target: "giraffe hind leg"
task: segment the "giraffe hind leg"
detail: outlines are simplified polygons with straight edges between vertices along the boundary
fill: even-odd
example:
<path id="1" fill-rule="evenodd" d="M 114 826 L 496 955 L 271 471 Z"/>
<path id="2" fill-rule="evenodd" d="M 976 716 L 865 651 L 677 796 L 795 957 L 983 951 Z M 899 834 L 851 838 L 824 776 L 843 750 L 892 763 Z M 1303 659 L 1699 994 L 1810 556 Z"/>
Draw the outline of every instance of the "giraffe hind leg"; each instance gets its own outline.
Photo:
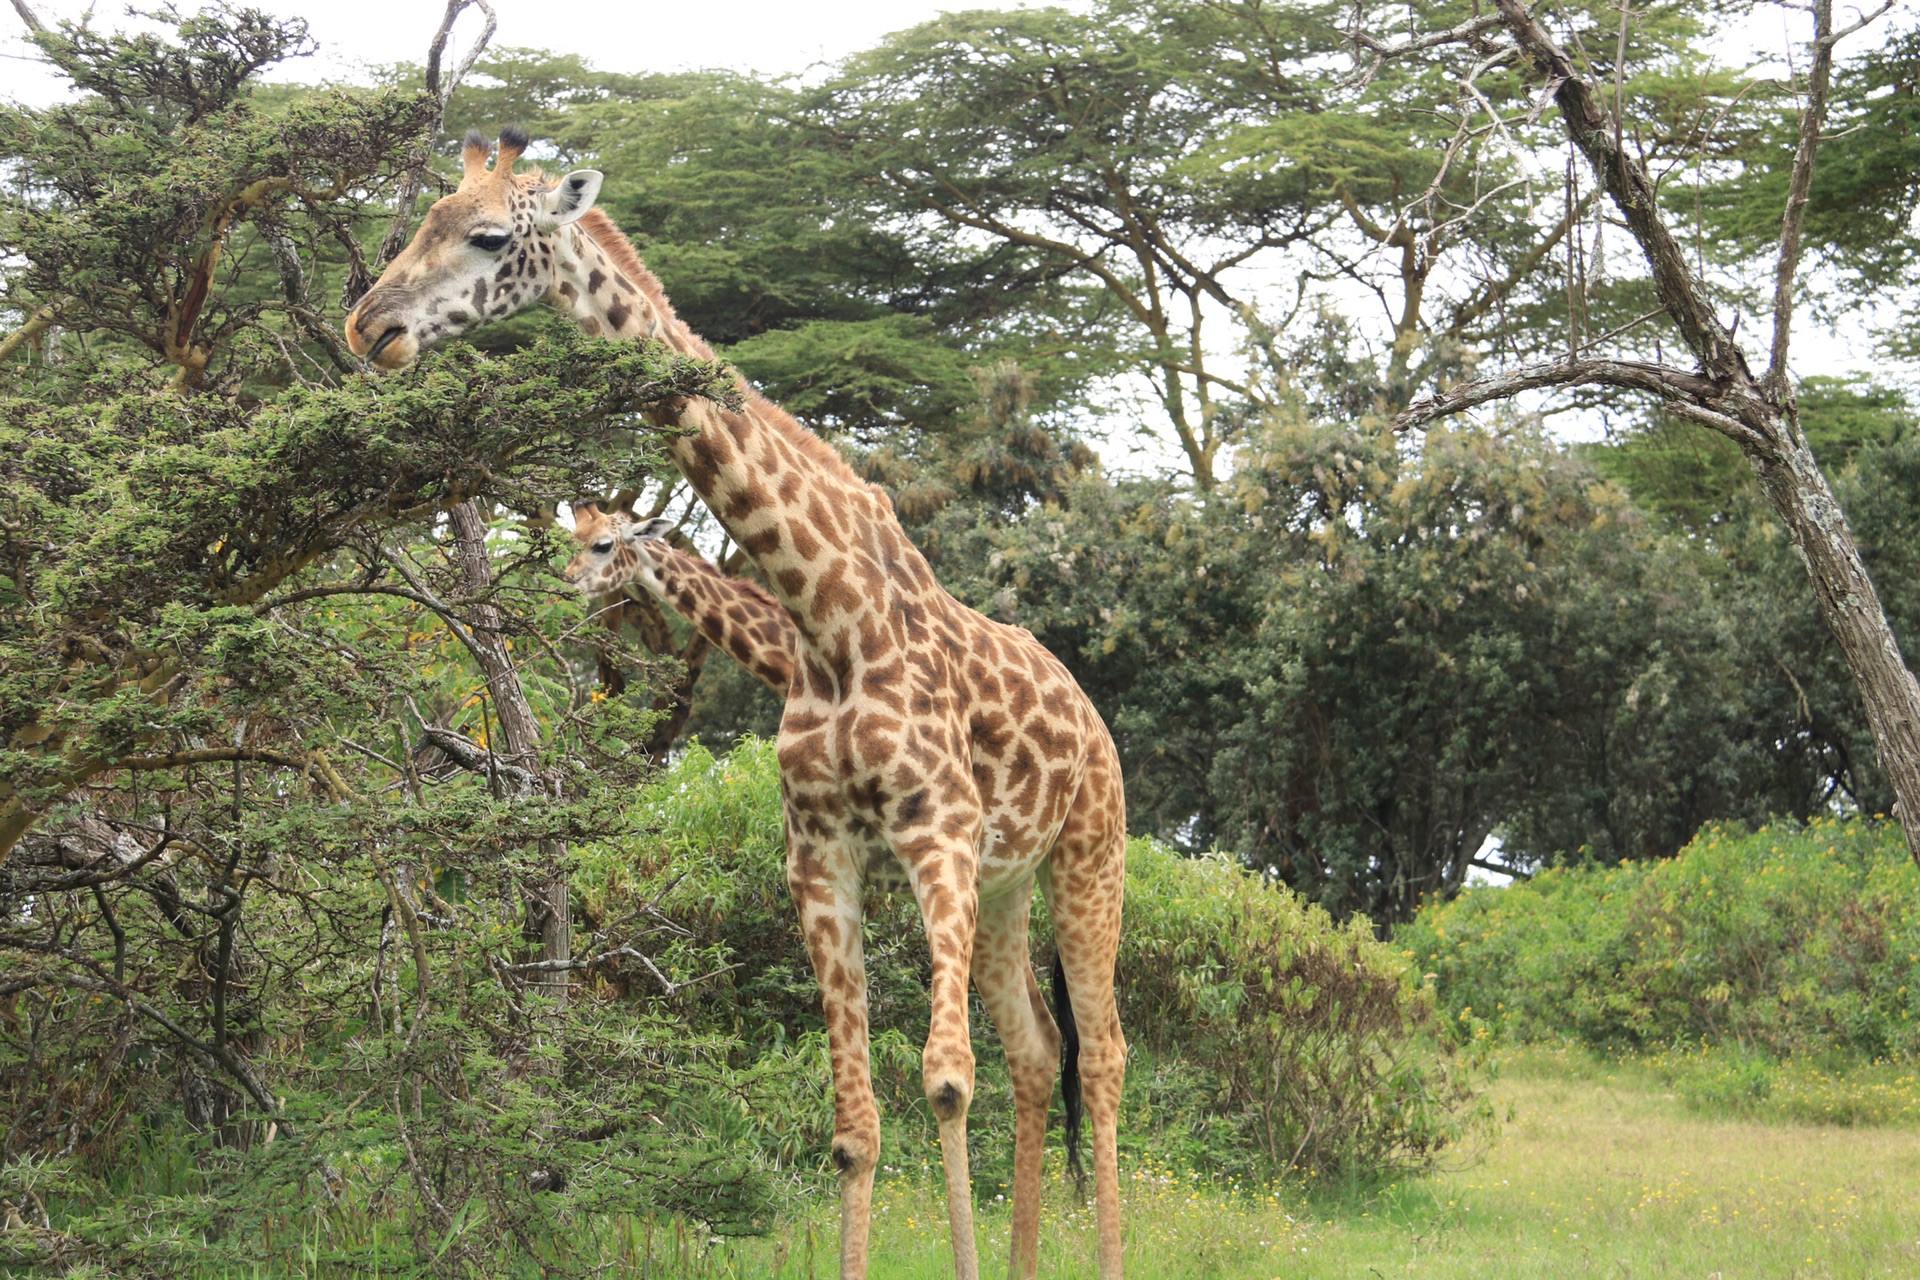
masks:
<path id="1" fill-rule="evenodd" d="M 1050 902 L 1061 969 L 1070 1001 L 1078 1043 L 1077 1072 L 1086 1115 L 1091 1124 L 1094 1193 L 1098 1236 L 1098 1272 L 1101 1280 L 1120 1280 L 1123 1270 L 1117 1156 L 1117 1125 L 1125 1072 L 1126 1044 L 1120 1028 L 1114 980 L 1119 938 L 1125 850 L 1124 829 L 1117 824 L 1088 839 L 1063 839 L 1052 857 Z"/>
<path id="2" fill-rule="evenodd" d="M 982 903 L 973 964 L 974 985 L 981 995 L 1005 1050 L 1015 1102 L 1015 1148 L 1009 1266 L 1010 1280 L 1032 1280 L 1037 1270 L 1043 1158 L 1048 1117 L 1061 1043 L 1029 961 L 1027 938 L 1032 891 L 1030 882 L 994 900 Z"/>

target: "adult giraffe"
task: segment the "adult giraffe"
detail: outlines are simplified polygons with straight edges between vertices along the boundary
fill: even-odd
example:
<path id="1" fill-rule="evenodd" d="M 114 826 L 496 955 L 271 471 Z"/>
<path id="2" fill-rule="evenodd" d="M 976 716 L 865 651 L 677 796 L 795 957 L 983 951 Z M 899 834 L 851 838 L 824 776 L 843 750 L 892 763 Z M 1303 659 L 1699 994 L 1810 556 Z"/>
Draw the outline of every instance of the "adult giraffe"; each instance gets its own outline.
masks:
<path id="1" fill-rule="evenodd" d="M 1027 632 L 991 621 L 946 594 L 900 527 L 888 499 L 777 406 L 748 389 L 739 412 L 696 399 L 656 413 L 657 423 L 689 430 L 666 446 L 691 486 L 756 564 L 796 625 L 796 665 L 778 739 L 788 852 L 788 879 L 825 1008 L 835 1090 L 834 1160 L 840 1172 L 842 1277 L 864 1277 L 880 1128 L 869 1068 L 861 899 L 866 885 L 910 886 L 926 927 L 931 956 L 931 1026 L 923 1054 L 923 1088 L 938 1121 L 957 1276 L 978 1277 L 964 1128 L 975 1078 L 966 1007 L 970 975 L 1005 1044 L 1017 1109 L 1010 1274 L 1023 1280 L 1036 1272 L 1042 1148 L 1061 1040 L 1028 961 L 1027 927 L 1034 884 L 1047 896 L 1078 1037 L 1077 1073 L 1093 1132 L 1099 1270 L 1103 1280 L 1122 1276 L 1115 1132 L 1126 1056 L 1112 984 L 1122 905 L 1125 819 L 1119 762 L 1103 722 L 1061 664 Z M 407 365 L 422 348 L 544 299 L 568 311 L 589 335 L 658 339 L 685 355 L 711 359 L 710 347 L 678 320 L 659 284 L 595 201 L 602 175 L 579 170 L 552 184 L 540 173 L 513 175 L 527 135 L 507 130 L 492 169 L 487 139 L 468 134 L 459 189 L 432 205 L 415 236 L 346 320 L 349 347 L 386 369 Z M 1067 1041 L 1069 1115 L 1076 1055 Z"/>

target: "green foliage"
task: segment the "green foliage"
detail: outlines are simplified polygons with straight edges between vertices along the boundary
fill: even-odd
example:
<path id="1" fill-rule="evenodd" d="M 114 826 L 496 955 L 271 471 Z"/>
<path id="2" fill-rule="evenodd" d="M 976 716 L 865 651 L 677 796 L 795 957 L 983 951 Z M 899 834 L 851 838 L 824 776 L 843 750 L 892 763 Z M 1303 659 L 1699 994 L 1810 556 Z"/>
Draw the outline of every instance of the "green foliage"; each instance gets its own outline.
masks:
<path id="1" fill-rule="evenodd" d="M 1911 1127 L 1920 1121 L 1920 1080 L 1909 1058 L 1823 1065 L 1823 1058 L 1779 1060 L 1761 1052 L 1734 1047 L 1699 1046 L 1638 1055 L 1623 1065 L 1645 1072 L 1675 1093 L 1691 1110 L 1709 1115 L 1814 1125 Z"/>
<path id="2" fill-rule="evenodd" d="M 1714 538 L 1723 545 L 1738 542 L 1739 530 L 1728 534 L 1727 525 L 1772 520 L 1760 507 L 1758 485 L 1732 442 L 1669 418 L 1658 417 L 1623 432 L 1606 443 L 1580 449 L 1600 473 L 1626 487 L 1640 506 L 1696 534 Z M 1804 380 L 1796 390 L 1803 431 L 1816 454 L 1843 485 L 1848 469 L 1867 451 L 1889 446 L 1913 433 L 1913 413 L 1905 394 L 1895 387 L 1817 375 Z"/>
<path id="3" fill-rule="evenodd" d="M 1920 1044 L 1920 879 L 1893 823 L 1822 819 L 1805 826 L 1766 826 L 1748 835 L 1723 826 L 1708 827 L 1673 860 L 1612 867 L 1572 866 L 1544 871 L 1526 884 L 1470 890 L 1451 903 L 1433 903 L 1395 936 L 1436 979 L 1443 1006 L 1457 1015 L 1470 1010 L 1518 1040 L 1569 1038 L 1596 1047 L 1647 1048 L 1699 1046 L 1842 1061 L 1914 1055 Z M 1716 1089 L 1764 1088 L 1765 1072 L 1723 1071 Z"/>
<path id="4" fill-rule="evenodd" d="M 251 93 L 254 72 L 304 44 L 301 24 L 217 9 L 136 38 L 69 28 L 41 43 L 81 92 L 72 104 L 0 114 L 0 132 L 22 177 L 1 204 L 10 299 L 35 315 L 10 342 L 0 413 L 0 1084 L 0 1197 L 34 1223 L 6 1237 L 7 1261 L 155 1275 L 195 1265 L 274 1265 L 319 1202 L 359 1206 L 373 1230 L 304 1242 L 340 1269 L 478 1274 L 554 1264 L 566 1214 L 689 1215 L 720 1231 L 752 1230 L 770 1203 L 765 1163 L 715 1134 L 775 1073 L 744 1077 L 730 1061 L 733 1039 L 700 1035 L 653 1007 L 605 1018 L 589 995 L 569 1001 L 570 954 L 551 959 L 549 895 L 571 841 L 629 838 L 651 680 L 629 701 L 590 698 L 577 669 L 618 642 L 584 631 L 577 600 L 556 601 L 542 514 L 607 474 L 650 468 L 656 435 L 640 416 L 666 400 L 734 395 L 731 373 L 654 347 L 584 341 L 570 326 L 536 326 L 524 349 L 493 361 L 453 348 L 391 378 L 354 377 L 313 283 L 359 264 L 364 206 L 427 120 L 417 94 Z M 486 540 L 444 516 L 518 510 Z"/>
<path id="5" fill-rule="evenodd" d="M 1920 57 L 1920 27 L 1896 22 L 1891 26 L 1877 25 L 1851 39 L 1868 47 L 1858 56 L 1837 61 L 1815 183 L 1809 197 L 1806 226 L 1808 246 L 1841 268 L 1847 287 L 1830 291 L 1830 303 L 1841 308 L 1908 283 L 1920 244 L 1913 222 L 1917 196 L 1914 175 L 1920 168 L 1920 98 L 1914 70 Z M 1704 191 L 1671 189 L 1676 207 L 1701 214 L 1719 252 L 1732 256 L 1768 252 L 1778 235 L 1798 139 L 1798 102 L 1790 85 L 1757 83 L 1751 106 L 1715 146 L 1738 163 Z"/>
<path id="6" fill-rule="evenodd" d="M 469 122 L 520 121 L 571 165 L 593 164 L 608 174 L 599 203 L 635 241 L 688 323 L 716 345 L 762 388 L 814 428 L 865 443 L 937 435 L 974 407 L 970 362 L 1003 350 L 1043 366 L 1027 335 L 980 325 L 982 304 L 1010 285 L 994 267 L 996 255 L 925 242 L 909 244 L 867 193 L 866 173 L 833 148 L 809 144 L 794 130 L 792 89 L 722 72 L 627 78 L 583 69 L 575 59 L 515 49 L 476 66 L 489 81 L 462 88 L 448 111 L 457 132 Z M 1049 375 L 1045 390 L 1056 399 L 1070 387 L 1064 368 Z"/>
<path id="7" fill-rule="evenodd" d="M 1792 709 L 1749 704 L 1732 621 L 1722 609 L 1726 566 L 1704 548 L 1660 531 L 1571 453 L 1528 429 L 1456 427 L 1407 447 L 1368 424 L 1338 430 L 1299 408 L 1252 428 L 1231 483 L 1202 498 L 1150 481 L 1116 485 L 1091 475 L 1066 488 L 1069 503 L 963 533 L 938 523 L 946 581 L 981 609 L 1031 629 L 1064 658 L 1109 719 L 1128 767 L 1130 822 L 1189 848 L 1228 847 L 1336 912 L 1363 911 L 1379 924 L 1409 917 L 1424 895 L 1458 887 L 1490 834 L 1501 836 L 1503 858 L 1524 864 L 1589 844 L 1603 860 L 1673 852 L 1708 818 L 1806 812 L 1821 802 L 1825 778 L 1777 743 L 1790 739 Z"/>
<path id="8" fill-rule="evenodd" d="M 224 372 L 236 379 L 250 372 L 244 360 L 230 368 L 230 348 L 257 330 L 338 352 L 306 293 L 300 255 L 322 241 L 357 258 L 353 234 L 365 198 L 378 192 L 386 166 L 432 118 L 425 96 L 401 91 L 309 93 L 268 110 L 252 96 L 252 79 L 263 67 L 312 50 L 305 24 L 243 9 L 217 8 L 189 19 L 167 12 L 175 36 L 103 34 L 73 23 L 35 38 L 48 58 L 83 93 L 73 101 L 42 109 L 0 108 L 0 154 L 17 176 L 0 208 L 0 237 L 15 262 L 5 274 L 6 299 L 24 313 L 43 312 L 56 323 L 175 367 L 184 386 Z M 248 258 L 277 265 L 244 270 Z"/>
<path id="9" fill-rule="evenodd" d="M 1290 172 L 1238 167 L 1227 173 L 1205 153 L 1228 131 L 1281 110 L 1305 109 L 1311 72 L 1283 92 L 1229 68 L 1276 65 L 1284 78 L 1334 46 L 1333 26 L 1316 6 L 1267 11 L 1127 2 L 1100 5 L 1085 13 L 1056 9 L 954 13 L 896 35 L 844 64 L 835 78 L 794 104 L 813 146 L 840 152 L 865 180 L 862 197 L 891 213 L 915 247 L 986 243 L 993 251 L 971 268 L 968 321 L 1036 337 L 1047 369 L 1064 365 L 1080 380 L 1128 371 L 1147 376 L 1165 413 L 1159 427 L 1186 453 L 1195 481 L 1206 486 L 1249 389 L 1240 379 L 1206 380 L 1200 325 L 1202 299 L 1236 309 L 1242 300 L 1224 273 L 1259 254 L 1303 241 L 1324 223 L 1322 206 Z"/>
<path id="10" fill-rule="evenodd" d="M 1791 546 L 1754 511 L 1740 464 L 1654 429 L 1612 448 L 1570 452 L 1508 423 L 1391 439 L 1377 411 L 1488 359 L 1562 350 L 1652 305 L 1582 188 L 1563 190 L 1514 73 L 1495 64 L 1475 84 L 1508 127 L 1462 132 L 1452 72 L 1403 64 L 1348 78 L 1335 8 L 1111 0 L 1087 10 L 951 15 L 893 37 L 809 87 L 721 73 L 632 76 L 532 50 L 495 51 L 458 92 L 449 125 L 528 123 L 544 155 L 608 171 L 603 201 L 662 275 L 681 312 L 788 406 L 852 444 L 957 593 L 1038 635 L 1070 663 L 1121 741 L 1135 827 L 1213 858 L 1135 842 L 1122 994 L 1137 1057 L 1125 1104 L 1128 1160 L 1243 1178 L 1416 1171 L 1477 1135 L 1478 993 L 1437 1014 L 1415 964 L 1368 933 L 1459 887 L 1486 848 L 1523 870 L 1585 847 L 1600 863 L 1672 853 L 1701 823 L 1884 805 L 1858 703 L 1809 605 Z M 407 67 L 376 91 L 257 87 L 260 70 L 310 48 L 302 23 L 220 8 L 128 37 L 72 25 L 39 41 L 78 95 L 55 108 L 0 108 L 7 386 L 0 390 L 0 850 L 0 1196 L 32 1229 L 0 1232 L 10 1262 L 131 1272 L 272 1268 L 296 1246 L 313 1269 L 515 1275 L 652 1256 L 645 1232 L 749 1232 L 821 1185 L 831 1115 L 817 997 L 785 891 L 772 748 L 688 749 L 661 779 L 643 761 L 662 673 L 552 581 L 558 502 L 639 486 L 658 469 L 643 412 L 669 398 L 726 395 L 723 372 L 521 317 L 399 376 L 366 381 L 340 344 L 335 294 L 362 286 L 403 157 L 453 152 Z M 1459 954 L 1408 924 L 1520 1033 L 1717 1048 L 1673 1059 L 1672 1087 L 1710 1109 L 1839 1117 L 1839 1095 L 1774 1054 L 1911 1052 L 1909 884 L 1871 835 L 1818 826 L 1780 840 L 1834 844 L 1833 866 L 1698 842 L 1674 868 L 1618 871 L 1637 916 L 1558 871 L 1502 902 L 1561 895 L 1585 915 L 1516 937 L 1479 893 L 1452 909 L 1482 932 Z M 1635 141 L 1701 209 L 1700 254 L 1740 270 L 1778 217 L 1784 96 L 1693 60 L 1699 13 L 1674 4 L 1561 12 L 1643 131 Z M 1840 76 L 1832 189 L 1817 186 L 1809 232 L 1826 261 L 1892 284 L 1911 255 L 1909 35 Z M 1895 392 L 1809 381 L 1801 408 L 1902 630 L 1920 624 L 1920 445 Z M 928 1161 L 935 1131 L 918 1085 L 927 956 L 911 902 L 876 898 L 867 934 L 887 1150 Z M 1190 475 L 1103 476 L 1079 433 L 1168 427 Z M 983 1187 L 1006 1173 L 1011 1119 L 1002 1063 L 983 1036 L 976 1167 Z M 775 712 L 708 678 L 694 723 L 770 729 Z M 1379 286 L 1385 328 L 1337 312 L 1328 278 Z M 1293 314 L 1242 308 L 1277 270 L 1304 270 Z M 1705 886 L 1741 903 L 1722 920 L 1682 869 L 1709 856 Z M 493 521 L 485 542 L 446 521 L 467 500 Z M 1466 19 L 1452 2 L 1408 14 L 1417 29 Z M 1160 406 L 1141 420 L 1115 407 L 1145 386 Z M 547 903 L 570 890 L 571 952 Z M 1514 999 L 1507 961 L 1546 985 Z M 628 693 L 592 684 L 624 663 Z"/>
<path id="11" fill-rule="evenodd" d="M 1439 1156 L 1487 1132 L 1491 1113 L 1477 1100 L 1479 1057 L 1456 1048 L 1453 1030 L 1435 1018 L 1431 993 L 1417 979 L 1405 953 L 1377 940 L 1363 918 L 1338 926 L 1319 908 L 1220 855 L 1187 859 L 1148 839 L 1129 845 L 1126 929 L 1122 939 L 1123 1024 L 1150 1064 L 1184 1064 L 1206 1091 L 1187 1114 L 1142 1109 L 1128 1114 L 1172 1138 L 1153 1143 L 1164 1155 L 1212 1156 L 1194 1163 L 1271 1175 L 1374 1177 L 1430 1168 Z M 1225 1152 L 1192 1143 L 1198 1132 L 1225 1128 L 1232 1138 Z M 1462 1020 L 1461 1039 L 1485 1033 Z M 1231 1159 L 1232 1146 L 1255 1156 Z"/>
<path id="12" fill-rule="evenodd" d="M 15 569 L 0 584 L 0 652 L 9 675 L 0 684 L 0 732 L 8 743 L 0 800 L 49 784 L 52 798 L 67 786 L 77 759 L 125 756 L 142 734 L 207 731 L 206 701 L 178 694 L 216 680 L 233 680 L 235 709 L 268 688 L 273 629 L 259 619 L 277 603 L 263 598 L 297 574 L 328 563 L 345 546 L 472 496 L 534 509 L 553 495 L 577 491 L 604 468 L 634 469 L 650 456 L 629 415 L 672 395 L 721 394 L 726 382 L 713 368 L 642 348 L 586 340 L 557 325 L 545 340 L 511 358 L 481 362 L 471 351 L 436 354 L 400 377 L 289 393 L 269 413 L 213 397 L 189 399 L 112 380 L 81 385 L 64 404 L 23 396 L 0 398 L 0 552 Z M 156 722 L 149 696 L 155 673 L 186 684 L 171 701 L 174 716 Z M 88 651 L 83 675 L 65 658 L 77 645 Z"/>
<path id="13" fill-rule="evenodd" d="M 1794 803 L 1780 790 L 1762 811 L 1738 816 L 1757 822 L 1770 812 L 1805 818 L 1833 803 L 1862 814 L 1888 810 L 1894 799 L 1879 769 L 1856 686 L 1806 590 L 1804 563 L 1762 502 L 1747 466 L 1726 441 L 1657 419 L 1607 444 L 1580 449 L 1599 471 L 1626 486 L 1637 504 L 1720 557 L 1728 571 L 1720 576 L 1720 610 L 1728 620 L 1729 659 L 1741 673 L 1737 685 L 1756 739 L 1773 741 L 1775 760 L 1816 804 Z M 1803 428 L 1829 474 L 1897 636 L 1920 635 L 1920 564 L 1914 553 L 1920 531 L 1920 440 L 1906 394 L 1882 384 L 1810 377 L 1799 390 Z"/>

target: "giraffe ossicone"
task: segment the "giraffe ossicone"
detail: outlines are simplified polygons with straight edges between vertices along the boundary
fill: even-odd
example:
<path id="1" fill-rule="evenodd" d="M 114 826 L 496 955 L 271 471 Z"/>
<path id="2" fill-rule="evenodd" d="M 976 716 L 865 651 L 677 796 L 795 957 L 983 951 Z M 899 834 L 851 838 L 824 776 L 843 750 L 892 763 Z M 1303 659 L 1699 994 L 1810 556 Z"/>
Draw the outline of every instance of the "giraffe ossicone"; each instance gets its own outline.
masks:
<path id="1" fill-rule="evenodd" d="M 978 1277 L 965 1131 L 975 1080 L 966 988 L 978 989 L 1005 1047 L 1016 1107 L 1010 1273 L 1018 1280 L 1035 1275 L 1044 1134 L 1064 1042 L 1028 960 L 1028 921 L 1035 886 L 1048 898 L 1063 981 L 1054 991 L 1070 1047 L 1077 1027 L 1079 1092 L 1092 1127 L 1098 1269 L 1103 1280 L 1122 1275 L 1116 1132 L 1126 1053 L 1112 984 L 1124 894 L 1125 810 L 1119 762 L 1106 726 L 1063 666 L 1030 633 L 986 619 L 945 592 L 901 528 L 886 493 L 860 480 L 831 449 L 770 401 L 746 387 L 737 410 L 697 397 L 653 410 L 655 423 L 683 429 L 665 447 L 693 489 L 758 568 L 793 627 L 793 669 L 778 741 L 789 882 L 826 1014 L 835 1093 L 834 1161 L 840 1172 L 842 1280 L 865 1277 L 880 1128 L 870 1072 L 861 901 L 868 884 L 903 879 L 915 895 L 931 952 L 931 1025 L 923 1053 L 923 1089 L 938 1120 L 956 1275 Z M 509 131 L 491 169 L 484 138 L 469 137 L 460 188 L 432 206 L 415 236 L 346 320 L 348 346 L 388 369 L 406 364 L 423 348 L 538 300 L 566 309 L 588 334 L 658 339 L 682 355 L 712 359 L 711 348 L 676 318 L 664 291 L 614 224 L 592 205 L 599 177 L 587 170 L 559 180 L 511 172 L 527 137 Z"/>

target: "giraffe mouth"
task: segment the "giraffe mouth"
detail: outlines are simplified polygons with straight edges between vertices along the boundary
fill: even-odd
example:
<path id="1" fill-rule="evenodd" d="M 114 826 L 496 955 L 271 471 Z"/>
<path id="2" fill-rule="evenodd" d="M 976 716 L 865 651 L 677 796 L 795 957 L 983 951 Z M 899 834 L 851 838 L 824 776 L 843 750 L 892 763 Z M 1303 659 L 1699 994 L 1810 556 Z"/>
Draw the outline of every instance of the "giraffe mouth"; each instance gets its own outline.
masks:
<path id="1" fill-rule="evenodd" d="M 381 353 L 392 343 L 406 334 L 407 330 L 402 324 L 388 328 L 369 349 L 365 358 L 370 361 L 377 362 Z"/>

